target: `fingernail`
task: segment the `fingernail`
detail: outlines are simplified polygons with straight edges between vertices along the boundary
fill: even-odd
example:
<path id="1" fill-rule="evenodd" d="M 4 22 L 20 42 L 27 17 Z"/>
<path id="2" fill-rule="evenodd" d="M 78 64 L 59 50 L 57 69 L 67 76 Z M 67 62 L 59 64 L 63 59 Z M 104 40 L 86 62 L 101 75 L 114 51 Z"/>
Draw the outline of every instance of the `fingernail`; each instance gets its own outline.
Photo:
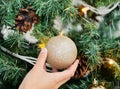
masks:
<path id="1" fill-rule="evenodd" d="M 77 61 L 79 62 L 78 58 Z"/>
<path id="2" fill-rule="evenodd" d="M 46 48 L 42 48 L 41 51 L 42 52 L 46 52 L 48 50 Z"/>

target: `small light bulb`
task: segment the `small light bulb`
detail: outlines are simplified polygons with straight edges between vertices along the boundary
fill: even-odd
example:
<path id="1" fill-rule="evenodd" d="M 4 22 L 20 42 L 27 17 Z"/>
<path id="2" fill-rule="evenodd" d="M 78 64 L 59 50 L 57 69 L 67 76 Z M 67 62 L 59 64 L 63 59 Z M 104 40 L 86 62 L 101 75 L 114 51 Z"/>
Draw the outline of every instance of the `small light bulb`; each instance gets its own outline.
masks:
<path id="1" fill-rule="evenodd" d="M 113 60 L 109 60 L 109 64 L 111 65 L 115 62 Z"/>
<path id="2" fill-rule="evenodd" d="M 84 13 L 85 13 L 90 9 L 88 7 L 84 7 L 80 10 Z"/>

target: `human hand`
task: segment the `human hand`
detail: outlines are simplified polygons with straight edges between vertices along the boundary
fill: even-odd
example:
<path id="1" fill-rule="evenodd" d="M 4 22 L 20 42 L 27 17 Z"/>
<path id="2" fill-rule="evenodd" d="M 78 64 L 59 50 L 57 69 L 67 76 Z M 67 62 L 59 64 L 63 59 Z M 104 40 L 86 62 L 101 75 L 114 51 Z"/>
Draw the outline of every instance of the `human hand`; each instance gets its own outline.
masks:
<path id="1" fill-rule="evenodd" d="M 61 72 L 56 72 L 52 73 L 46 72 L 45 67 L 45 63 L 47 55 L 47 49 L 45 48 L 41 51 L 40 55 L 39 55 L 35 65 L 34 66 L 29 72 L 24 79 L 21 84 L 19 88 L 20 89 L 57 89 L 63 84 L 69 80 L 74 74 L 78 64 L 78 60 L 75 61 L 70 67 L 65 70 Z"/>

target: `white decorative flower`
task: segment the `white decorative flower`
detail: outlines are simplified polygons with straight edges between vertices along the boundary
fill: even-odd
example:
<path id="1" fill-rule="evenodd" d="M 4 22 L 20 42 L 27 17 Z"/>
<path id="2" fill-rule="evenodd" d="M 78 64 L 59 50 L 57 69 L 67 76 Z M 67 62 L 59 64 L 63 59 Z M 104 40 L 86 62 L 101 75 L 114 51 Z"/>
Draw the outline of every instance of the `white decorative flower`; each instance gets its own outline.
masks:
<path id="1" fill-rule="evenodd" d="M 56 16 L 55 20 L 54 18 L 54 23 L 53 27 L 57 30 L 59 31 L 62 30 L 63 26 L 62 25 L 62 21 L 60 16 Z"/>
<path id="2" fill-rule="evenodd" d="M 67 34 L 72 28 L 73 27 L 71 23 L 67 24 L 67 25 L 63 27 L 62 32 L 63 30 L 64 34 Z"/>
<path id="3" fill-rule="evenodd" d="M 25 34 L 24 32 L 24 39 L 30 43 L 34 44 L 38 42 L 38 39 L 35 38 L 35 36 L 33 36 L 34 24 L 29 32 L 28 30 Z"/>
<path id="4" fill-rule="evenodd" d="M 34 24 L 29 32 L 28 30 L 26 33 L 23 33 L 24 39 L 30 43 L 37 43 L 38 41 L 39 40 L 34 37 L 36 36 L 33 36 Z M 7 40 L 9 36 L 14 34 L 15 32 L 16 31 L 12 30 L 10 26 L 3 25 L 1 32 L 2 36 L 3 34 L 3 39 L 6 40 Z"/>
<path id="5" fill-rule="evenodd" d="M 81 31 L 82 29 L 82 27 L 79 23 L 76 27 L 77 32 L 78 31 Z"/>
<path id="6" fill-rule="evenodd" d="M 63 24 L 65 23 L 62 22 L 62 18 L 60 16 L 56 16 L 56 18 L 54 20 L 54 25 L 53 26 L 56 30 L 61 31 L 65 34 L 66 34 L 71 30 L 74 28 L 76 31 L 81 31 L 82 30 L 82 26 L 80 24 L 74 25 L 73 26 L 72 22 Z M 74 22 L 74 21 L 73 20 L 73 22 Z"/>
<path id="7" fill-rule="evenodd" d="M 15 31 L 10 28 L 12 27 L 4 25 L 3 26 L 1 32 L 3 36 L 3 39 L 6 40 L 7 40 L 9 35 L 13 35 Z"/>

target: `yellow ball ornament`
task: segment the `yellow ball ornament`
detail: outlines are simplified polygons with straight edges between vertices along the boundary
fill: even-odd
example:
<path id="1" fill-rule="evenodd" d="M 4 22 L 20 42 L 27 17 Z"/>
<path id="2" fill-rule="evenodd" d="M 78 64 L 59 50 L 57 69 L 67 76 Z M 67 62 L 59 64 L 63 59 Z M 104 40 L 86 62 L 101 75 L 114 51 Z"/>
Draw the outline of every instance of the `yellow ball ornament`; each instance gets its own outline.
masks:
<path id="1" fill-rule="evenodd" d="M 95 79 L 94 78 L 93 84 L 89 86 L 89 88 L 87 89 L 107 89 L 102 85 L 97 83 L 99 82 Z"/>
<path id="2" fill-rule="evenodd" d="M 48 42 L 46 45 L 46 47 L 48 51 L 47 62 L 53 67 L 59 69 L 63 69 L 68 67 L 75 61 L 77 54 L 77 49 L 75 43 L 69 38 L 65 36 L 54 36 L 56 37 L 52 37 Z"/>

